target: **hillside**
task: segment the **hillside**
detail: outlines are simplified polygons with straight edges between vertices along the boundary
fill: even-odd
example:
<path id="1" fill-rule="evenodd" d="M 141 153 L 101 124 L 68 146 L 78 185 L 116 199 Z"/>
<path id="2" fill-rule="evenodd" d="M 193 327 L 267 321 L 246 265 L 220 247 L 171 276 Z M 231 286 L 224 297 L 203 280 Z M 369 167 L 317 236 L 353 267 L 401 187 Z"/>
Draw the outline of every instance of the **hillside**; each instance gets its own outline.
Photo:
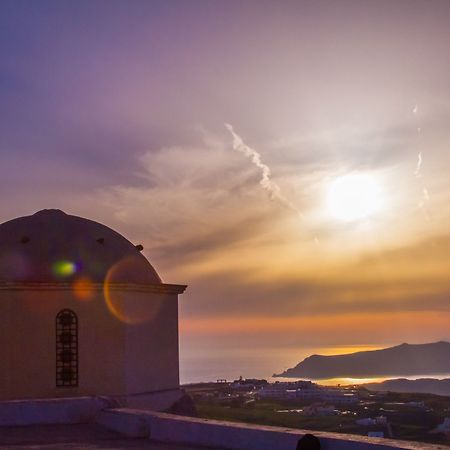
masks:
<path id="1" fill-rule="evenodd" d="M 364 384 L 364 387 L 372 391 L 386 391 L 402 393 L 425 393 L 446 396 L 450 396 L 450 378 L 443 379 L 423 378 L 415 380 L 410 380 L 402 378 L 402 379 L 387 380 L 379 383 L 372 383 Z"/>
<path id="2" fill-rule="evenodd" d="M 278 377 L 306 378 L 319 379 L 348 377 L 355 378 L 364 378 L 388 376 L 404 376 L 450 374 L 450 342 L 441 342 L 422 344 L 404 344 L 379 350 L 358 352 L 349 354 L 328 356 L 314 355 L 306 358 L 294 367 L 273 376 Z"/>

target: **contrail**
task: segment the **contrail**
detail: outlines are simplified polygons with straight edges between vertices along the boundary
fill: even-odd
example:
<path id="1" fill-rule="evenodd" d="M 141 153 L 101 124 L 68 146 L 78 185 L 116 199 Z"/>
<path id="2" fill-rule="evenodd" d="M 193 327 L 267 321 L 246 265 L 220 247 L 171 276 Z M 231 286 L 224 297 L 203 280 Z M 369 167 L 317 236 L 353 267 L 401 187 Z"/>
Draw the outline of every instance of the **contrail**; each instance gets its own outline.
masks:
<path id="1" fill-rule="evenodd" d="M 425 219 L 429 222 L 432 221 L 426 204 L 430 201 L 430 195 L 428 190 L 426 186 L 422 183 L 422 194 L 420 200 L 419 198 L 418 206 L 424 214 Z M 419 151 L 417 158 L 417 163 L 416 168 L 413 175 L 420 179 L 422 178 L 422 174 L 423 156 L 422 151 Z M 416 118 L 416 125 L 417 129 L 418 137 L 420 137 L 421 129 L 417 120 L 419 108 L 419 105 L 416 103 L 412 111 Z"/>
<path id="2" fill-rule="evenodd" d="M 262 177 L 261 175 L 260 183 L 263 188 L 268 191 L 272 199 L 276 199 L 290 209 L 301 215 L 301 212 L 287 199 L 281 194 L 281 189 L 276 183 L 271 180 L 271 172 L 270 167 L 263 163 L 261 159 L 261 155 L 255 150 L 248 146 L 234 130 L 231 124 L 225 123 L 225 127 L 229 131 L 233 138 L 233 149 L 242 153 L 251 160 L 254 165 L 261 170 Z"/>
<path id="3" fill-rule="evenodd" d="M 422 152 L 419 152 L 418 155 L 418 159 L 416 169 L 414 173 L 415 176 L 420 178 L 421 176 L 421 169 L 423 160 L 422 156 Z"/>

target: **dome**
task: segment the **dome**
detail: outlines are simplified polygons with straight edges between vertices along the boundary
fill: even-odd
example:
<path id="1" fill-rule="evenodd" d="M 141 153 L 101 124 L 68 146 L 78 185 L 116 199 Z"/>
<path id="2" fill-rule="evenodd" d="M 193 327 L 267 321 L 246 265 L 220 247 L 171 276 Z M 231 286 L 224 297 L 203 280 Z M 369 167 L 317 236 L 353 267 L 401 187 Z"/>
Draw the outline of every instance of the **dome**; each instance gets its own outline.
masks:
<path id="1" fill-rule="evenodd" d="M 59 210 L 41 210 L 33 215 L 17 218 L 0 224 L 0 282 L 30 281 L 37 282 L 68 282 L 80 278 L 85 278 L 95 282 L 103 282 L 106 276 L 113 271 L 115 275 L 114 281 L 123 282 L 152 284 L 161 283 L 161 279 L 153 267 L 141 253 L 142 247 L 136 246 L 118 233 L 106 226 L 91 220 L 67 214 Z"/>

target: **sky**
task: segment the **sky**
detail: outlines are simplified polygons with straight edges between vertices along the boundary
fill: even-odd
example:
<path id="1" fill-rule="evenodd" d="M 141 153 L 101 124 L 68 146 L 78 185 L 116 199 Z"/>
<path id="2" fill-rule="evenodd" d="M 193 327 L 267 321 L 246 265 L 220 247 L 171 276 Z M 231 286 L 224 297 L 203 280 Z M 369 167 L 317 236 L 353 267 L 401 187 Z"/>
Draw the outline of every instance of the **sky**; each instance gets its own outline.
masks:
<path id="1" fill-rule="evenodd" d="M 237 373 L 246 363 L 259 364 L 269 374 L 293 365 L 310 353 L 336 353 L 398 344 L 450 340 L 450 237 L 448 228 L 450 212 L 450 52 L 450 2 L 434 0 L 241 1 L 64 1 L 2 0 L 0 10 L 0 222 L 51 207 L 105 223 L 145 248 L 144 252 L 165 282 L 190 285 L 180 300 L 180 333 L 182 380 L 205 376 L 198 368 L 211 367 L 208 376 L 220 376 L 230 364 Z M 261 375 L 259 371 L 249 369 L 243 375 Z"/>

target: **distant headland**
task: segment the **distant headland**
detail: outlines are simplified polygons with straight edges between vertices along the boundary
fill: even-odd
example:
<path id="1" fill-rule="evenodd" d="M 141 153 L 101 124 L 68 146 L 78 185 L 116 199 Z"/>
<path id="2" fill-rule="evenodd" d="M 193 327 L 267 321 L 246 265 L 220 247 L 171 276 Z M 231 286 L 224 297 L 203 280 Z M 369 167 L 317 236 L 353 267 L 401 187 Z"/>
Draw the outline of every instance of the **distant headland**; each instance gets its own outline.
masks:
<path id="1" fill-rule="evenodd" d="M 399 379 L 392 379 L 377 383 L 367 383 L 362 386 L 372 391 L 385 391 L 401 393 L 421 393 L 438 395 L 443 396 L 450 396 L 450 378 L 441 379 L 427 378 L 422 378 L 411 380 L 403 378 Z"/>
<path id="2" fill-rule="evenodd" d="M 273 376 L 280 377 L 321 379 L 336 378 L 364 378 L 381 377 L 410 376 L 450 374 L 450 342 L 442 341 L 436 343 L 418 344 L 410 344 L 404 343 L 400 345 L 379 350 L 355 352 L 350 354 L 325 356 L 321 355 L 313 355 L 306 358 L 294 367 Z"/>

